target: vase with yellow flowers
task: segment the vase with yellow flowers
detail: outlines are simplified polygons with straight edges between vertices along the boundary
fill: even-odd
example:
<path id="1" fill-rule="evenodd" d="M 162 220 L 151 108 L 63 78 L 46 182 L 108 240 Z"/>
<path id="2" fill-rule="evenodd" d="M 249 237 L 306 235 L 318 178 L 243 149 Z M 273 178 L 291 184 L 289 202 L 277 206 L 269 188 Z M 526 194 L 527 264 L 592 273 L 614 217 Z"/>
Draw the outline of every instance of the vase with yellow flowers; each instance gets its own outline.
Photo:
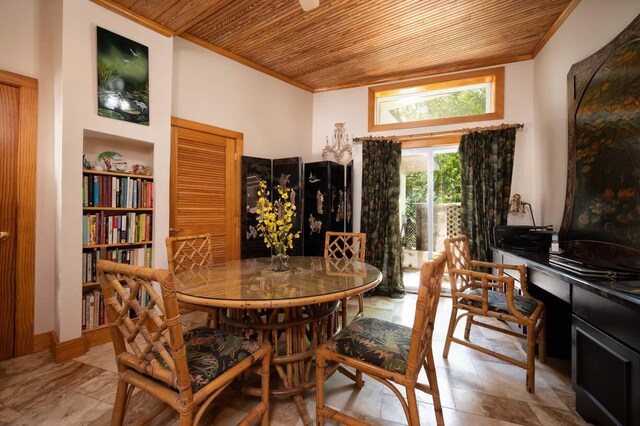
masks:
<path id="1" fill-rule="evenodd" d="M 299 232 L 292 232 L 293 225 L 292 220 L 297 207 L 289 200 L 290 189 L 280 185 L 276 186 L 275 189 L 278 193 L 278 199 L 272 202 L 270 199 L 270 193 L 267 189 L 267 185 L 265 181 L 260 181 L 257 193 L 258 197 L 256 213 L 258 216 L 258 222 L 256 228 L 259 234 L 264 240 L 267 247 L 272 249 L 272 255 L 271 270 L 275 272 L 283 272 L 289 270 L 287 249 L 293 249 L 293 239 L 299 238 Z"/>

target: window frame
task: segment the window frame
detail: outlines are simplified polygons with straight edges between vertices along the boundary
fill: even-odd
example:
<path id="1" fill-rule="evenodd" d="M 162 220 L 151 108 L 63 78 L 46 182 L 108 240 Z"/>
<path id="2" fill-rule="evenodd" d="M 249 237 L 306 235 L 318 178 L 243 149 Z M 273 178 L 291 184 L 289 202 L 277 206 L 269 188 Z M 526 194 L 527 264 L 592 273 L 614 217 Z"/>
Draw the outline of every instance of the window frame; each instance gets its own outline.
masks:
<path id="1" fill-rule="evenodd" d="M 422 79 L 369 87 L 368 94 L 368 132 L 425 127 L 452 124 L 504 119 L 504 67 L 497 67 L 488 69 L 439 76 Z M 421 86 L 433 86 L 428 90 L 439 90 L 458 87 L 491 82 L 491 103 L 493 111 L 488 113 L 463 116 L 440 118 L 399 123 L 375 124 L 376 100 L 383 92 L 387 96 L 398 95 L 404 89 Z"/>

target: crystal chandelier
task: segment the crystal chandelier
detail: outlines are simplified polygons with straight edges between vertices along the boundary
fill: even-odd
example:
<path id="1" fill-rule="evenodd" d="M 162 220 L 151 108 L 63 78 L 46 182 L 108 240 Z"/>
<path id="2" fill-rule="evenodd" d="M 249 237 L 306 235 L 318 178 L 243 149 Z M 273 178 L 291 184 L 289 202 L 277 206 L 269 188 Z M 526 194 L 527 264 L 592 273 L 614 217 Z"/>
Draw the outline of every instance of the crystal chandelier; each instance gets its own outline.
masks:
<path id="1" fill-rule="evenodd" d="M 330 146 L 329 141 L 327 136 L 326 141 L 326 145 L 323 149 L 322 156 L 323 160 L 331 160 L 330 155 L 333 155 L 334 161 L 344 165 L 351 161 L 352 157 L 352 143 L 346 134 L 345 127 L 345 123 L 335 123 L 335 127 L 332 139 L 332 143 Z"/>

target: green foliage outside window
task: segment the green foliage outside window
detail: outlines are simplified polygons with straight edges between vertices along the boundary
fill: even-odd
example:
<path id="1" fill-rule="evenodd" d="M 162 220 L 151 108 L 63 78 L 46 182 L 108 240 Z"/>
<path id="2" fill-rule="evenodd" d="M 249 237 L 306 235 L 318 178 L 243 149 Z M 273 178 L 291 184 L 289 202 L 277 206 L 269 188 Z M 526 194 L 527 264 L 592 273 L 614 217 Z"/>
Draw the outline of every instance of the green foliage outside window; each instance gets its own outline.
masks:
<path id="1" fill-rule="evenodd" d="M 457 203 L 461 201 L 461 169 L 459 157 L 457 152 L 438 154 L 434 158 L 439 165 L 439 170 L 434 171 L 434 192 L 436 204 L 447 203 Z"/>
<path id="2" fill-rule="evenodd" d="M 487 88 L 475 88 L 430 97 L 421 102 L 401 106 L 389 111 L 397 122 L 407 122 L 442 118 L 474 115 L 487 113 L 486 109 L 487 93 Z"/>
<path id="3" fill-rule="evenodd" d="M 457 152 L 435 154 L 435 160 L 438 164 L 438 169 L 434 171 L 434 192 L 436 204 L 449 203 L 456 203 L 461 201 L 461 170 L 459 158 Z M 415 204 L 427 202 L 427 171 L 411 173 L 406 175 L 406 208 L 407 216 L 416 219 Z"/>

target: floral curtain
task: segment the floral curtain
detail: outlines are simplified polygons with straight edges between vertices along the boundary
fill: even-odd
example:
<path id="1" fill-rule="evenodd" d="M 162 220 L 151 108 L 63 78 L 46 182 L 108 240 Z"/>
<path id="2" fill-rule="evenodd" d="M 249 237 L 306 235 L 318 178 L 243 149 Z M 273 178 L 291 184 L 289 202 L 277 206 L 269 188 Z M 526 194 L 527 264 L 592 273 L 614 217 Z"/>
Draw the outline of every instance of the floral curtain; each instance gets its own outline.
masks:
<path id="1" fill-rule="evenodd" d="M 504 129 L 473 132 L 462 136 L 459 149 L 462 172 L 461 224 L 462 232 L 468 236 L 472 258 L 484 261 L 490 260 L 490 245 L 493 241 L 494 226 L 506 224 L 509 207 L 516 130 L 514 127 Z"/>
<path id="2" fill-rule="evenodd" d="M 377 267 L 382 273 L 382 281 L 371 293 L 396 298 L 403 297 L 405 292 L 402 277 L 402 267 L 401 262 L 402 248 L 400 234 L 399 205 L 400 181 L 401 144 L 390 140 L 367 140 L 363 145 L 362 211 L 361 216 L 361 232 L 366 233 L 366 262 Z"/>

